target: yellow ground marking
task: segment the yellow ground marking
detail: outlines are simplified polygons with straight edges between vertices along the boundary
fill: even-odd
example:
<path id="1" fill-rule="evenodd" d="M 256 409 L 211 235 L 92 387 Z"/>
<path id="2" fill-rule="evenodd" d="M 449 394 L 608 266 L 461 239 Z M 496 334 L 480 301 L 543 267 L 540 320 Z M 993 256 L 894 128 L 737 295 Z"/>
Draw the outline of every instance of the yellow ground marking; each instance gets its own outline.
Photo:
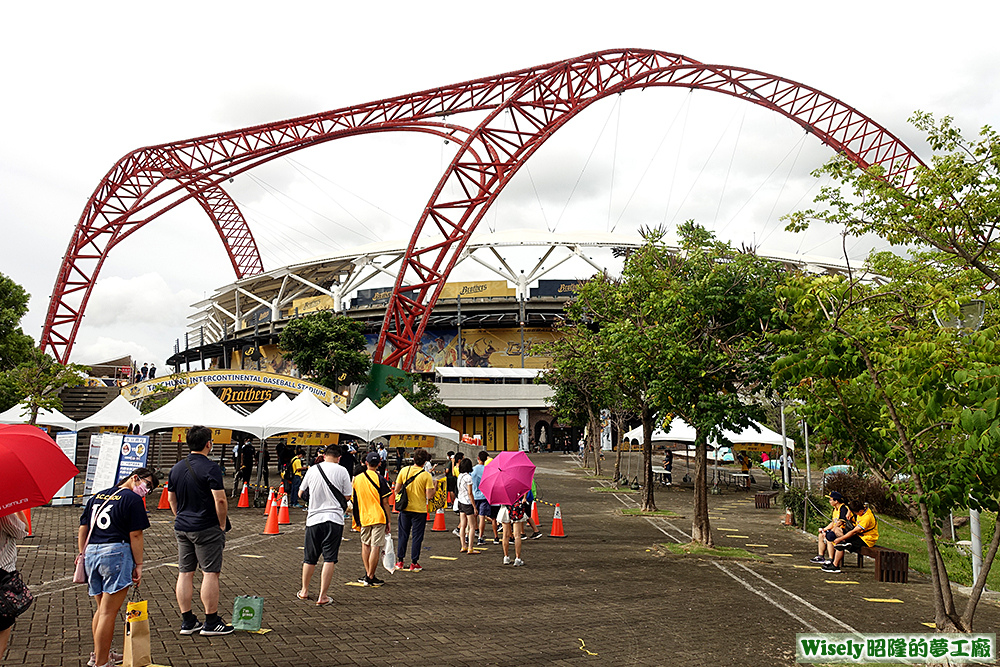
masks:
<path id="1" fill-rule="evenodd" d="M 170 567 L 179 567 L 177 563 L 166 563 L 163 565 Z"/>
<path id="2" fill-rule="evenodd" d="M 936 624 L 932 622 L 922 622 L 921 624 L 928 627 L 932 628 L 936 628 Z"/>
<path id="3" fill-rule="evenodd" d="M 732 538 L 747 539 L 750 537 L 746 535 L 725 535 L 725 537 Z"/>
<path id="4" fill-rule="evenodd" d="M 766 555 L 773 557 L 793 557 L 793 554 L 785 553 L 769 553 Z"/>
<path id="5" fill-rule="evenodd" d="M 430 556 L 431 559 L 448 560 L 453 561 L 457 560 L 457 557 L 451 557 L 443 556 L 434 555 Z"/>
<path id="6" fill-rule="evenodd" d="M 356 581 L 348 581 L 350 582 L 345 582 L 345 585 L 352 586 L 360 587 L 364 587 L 364 584 L 360 583 Z"/>
<path id="7" fill-rule="evenodd" d="M 247 632 L 255 634 L 260 634 L 262 635 L 272 631 L 272 629 L 268 628 L 262 628 L 258 630 L 253 630 L 247 631 Z M 152 665 L 151 665 L 148 667 L 157 667 Z"/>
<path id="8" fill-rule="evenodd" d="M 580 650 L 581 650 L 587 653 L 588 655 L 597 656 L 598 654 L 590 651 L 586 649 L 585 644 L 583 639 L 577 638 L 579 639 L 577 640 L 581 642 Z"/>
<path id="9" fill-rule="evenodd" d="M 797 565 L 793 565 L 793 568 L 800 569 L 821 569 L 821 567 L 817 565 L 818 566 Z"/>
<path id="10" fill-rule="evenodd" d="M 903 601 L 898 599 L 890 598 L 885 599 L 875 598 L 862 598 L 865 600 L 870 602 L 881 603 L 903 603 Z"/>
<path id="11" fill-rule="evenodd" d="M 726 517 L 718 516 L 709 516 L 710 521 L 711 520 L 715 520 L 717 521 L 726 520 Z"/>
<path id="12" fill-rule="evenodd" d="M 766 548 L 770 545 L 764 544 L 745 544 L 746 547 L 751 547 Z"/>
<path id="13" fill-rule="evenodd" d="M 39 548 L 39 545 L 38 545 L 19 544 L 21 545 L 17 545 L 17 548 L 22 549 L 35 549 Z"/>
<path id="14" fill-rule="evenodd" d="M 304 546 L 298 546 L 297 549 L 302 550 L 304 550 Z"/>
<path id="15" fill-rule="evenodd" d="M 859 582 L 855 581 L 849 581 L 829 580 L 825 580 L 826 583 L 831 584 L 859 584 Z"/>
<path id="16" fill-rule="evenodd" d="M 240 557 L 251 558 L 260 559 L 264 558 L 264 556 L 252 554 L 239 554 Z"/>
<path id="17" fill-rule="evenodd" d="M 739 529 L 731 528 L 721 527 L 716 529 L 716 530 L 723 531 L 734 532 L 738 530 Z"/>

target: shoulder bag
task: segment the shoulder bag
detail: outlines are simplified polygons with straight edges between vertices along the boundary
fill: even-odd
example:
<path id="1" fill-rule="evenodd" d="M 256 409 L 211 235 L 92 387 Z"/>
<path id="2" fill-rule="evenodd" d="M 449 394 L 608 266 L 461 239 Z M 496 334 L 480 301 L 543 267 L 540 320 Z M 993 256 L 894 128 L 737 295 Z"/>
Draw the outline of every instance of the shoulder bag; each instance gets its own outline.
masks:
<path id="1" fill-rule="evenodd" d="M 0 615 L 5 616 L 16 617 L 26 611 L 33 601 L 33 596 L 17 570 L 10 572 L 0 569 Z"/>
<path id="2" fill-rule="evenodd" d="M 347 504 L 347 499 L 330 481 L 323 470 L 321 465 L 316 465 L 319 471 L 330 490 L 336 498 L 341 507 L 342 510 L 346 510 Z M 304 498 L 308 503 L 308 498 Z"/>
<path id="3" fill-rule="evenodd" d="M 408 497 L 406 487 L 423 471 L 421 470 L 414 475 L 408 477 L 401 487 L 400 491 L 396 499 L 395 507 L 397 511 L 404 511 L 408 504 Z"/>

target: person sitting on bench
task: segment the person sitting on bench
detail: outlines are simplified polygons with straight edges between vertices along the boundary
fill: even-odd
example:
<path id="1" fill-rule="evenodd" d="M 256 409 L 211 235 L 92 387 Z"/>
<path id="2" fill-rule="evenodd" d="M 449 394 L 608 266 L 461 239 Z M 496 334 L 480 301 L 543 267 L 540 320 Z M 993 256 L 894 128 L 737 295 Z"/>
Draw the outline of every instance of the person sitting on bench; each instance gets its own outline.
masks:
<path id="1" fill-rule="evenodd" d="M 833 490 L 828 497 L 830 503 L 833 508 L 832 518 L 830 523 L 820 529 L 818 533 L 817 556 L 813 557 L 810 562 L 819 564 L 832 563 L 834 556 L 834 550 L 833 541 L 855 526 L 851 519 L 850 511 L 841 493 Z"/>
<path id="2" fill-rule="evenodd" d="M 835 555 L 833 563 L 821 566 L 823 571 L 833 573 L 838 573 L 846 551 L 856 553 L 866 546 L 870 547 L 875 545 L 879 537 L 877 520 L 871 510 L 862 502 L 858 500 L 853 500 L 848 504 L 854 516 L 855 527 L 834 540 Z"/>

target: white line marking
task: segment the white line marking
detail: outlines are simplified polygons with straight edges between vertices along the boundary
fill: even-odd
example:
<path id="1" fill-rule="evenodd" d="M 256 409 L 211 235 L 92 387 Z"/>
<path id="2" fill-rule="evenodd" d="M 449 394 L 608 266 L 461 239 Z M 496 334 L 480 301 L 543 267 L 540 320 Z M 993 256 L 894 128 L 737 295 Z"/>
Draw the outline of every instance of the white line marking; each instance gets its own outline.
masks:
<path id="1" fill-rule="evenodd" d="M 810 630 L 818 633 L 819 630 L 786 607 L 785 607 L 762 591 L 752 586 L 746 581 L 727 569 L 718 562 L 712 562 L 718 569 L 751 592 L 761 597 L 799 622 L 804 626 Z"/>
<path id="2" fill-rule="evenodd" d="M 756 572 L 747 567 L 741 563 L 736 563 L 737 566 L 745 570 L 762 581 L 783 592 L 797 601 L 819 614 L 839 625 L 846 630 L 855 634 L 860 634 L 857 630 L 821 609 L 813 605 L 806 600 L 795 594 L 775 584 Z"/>

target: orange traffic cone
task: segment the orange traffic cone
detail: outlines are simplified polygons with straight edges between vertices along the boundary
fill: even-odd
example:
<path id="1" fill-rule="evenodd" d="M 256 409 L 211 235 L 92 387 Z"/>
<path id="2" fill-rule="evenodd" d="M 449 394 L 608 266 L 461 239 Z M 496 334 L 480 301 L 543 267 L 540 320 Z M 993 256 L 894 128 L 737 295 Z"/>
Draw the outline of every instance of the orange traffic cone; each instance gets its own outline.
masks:
<path id="1" fill-rule="evenodd" d="M 537 502 L 533 500 L 531 507 L 531 520 L 536 527 L 540 528 L 541 524 L 538 512 L 537 506 Z"/>
<path id="2" fill-rule="evenodd" d="M 31 517 L 31 511 L 29 507 L 28 509 L 24 510 L 25 517 L 26 519 L 27 537 L 33 537 Z"/>
<path id="3" fill-rule="evenodd" d="M 270 492 L 267 500 L 265 504 L 265 510 L 264 515 L 265 517 L 269 516 L 270 512 L 270 508 L 274 500 L 275 494 L 274 488 L 270 488 Z"/>
<path id="4" fill-rule="evenodd" d="M 555 508 L 552 527 L 549 537 L 564 538 L 566 537 L 564 532 L 561 514 L 560 506 L 557 502 Z"/>
<path id="5" fill-rule="evenodd" d="M 288 497 L 285 493 L 281 497 L 281 501 L 279 506 L 277 515 L 278 517 L 278 523 L 281 525 L 287 525 L 291 524 L 289 512 Z"/>
<path id="6" fill-rule="evenodd" d="M 169 501 L 167 484 L 165 483 L 162 491 L 157 509 L 170 509 Z"/>
<path id="7" fill-rule="evenodd" d="M 276 498 L 272 498 L 270 509 L 263 534 L 266 535 L 273 535 L 280 534 L 278 516 L 278 507 Z"/>
<path id="8" fill-rule="evenodd" d="M 249 508 L 248 486 L 245 481 L 238 503 L 237 508 Z"/>
<path id="9" fill-rule="evenodd" d="M 390 504 L 392 511 L 392 512 L 397 514 L 399 513 L 395 505 L 395 493 L 391 493 L 389 498 Z"/>
<path id="10" fill-rule="evenodd" d="M 443 509 L 438 509 L 435 514 L 435 517 L 433 525 L 431 529 L 432 531 L 437 532 L 447 531 L 446 524 L 445 514 Z"/>

